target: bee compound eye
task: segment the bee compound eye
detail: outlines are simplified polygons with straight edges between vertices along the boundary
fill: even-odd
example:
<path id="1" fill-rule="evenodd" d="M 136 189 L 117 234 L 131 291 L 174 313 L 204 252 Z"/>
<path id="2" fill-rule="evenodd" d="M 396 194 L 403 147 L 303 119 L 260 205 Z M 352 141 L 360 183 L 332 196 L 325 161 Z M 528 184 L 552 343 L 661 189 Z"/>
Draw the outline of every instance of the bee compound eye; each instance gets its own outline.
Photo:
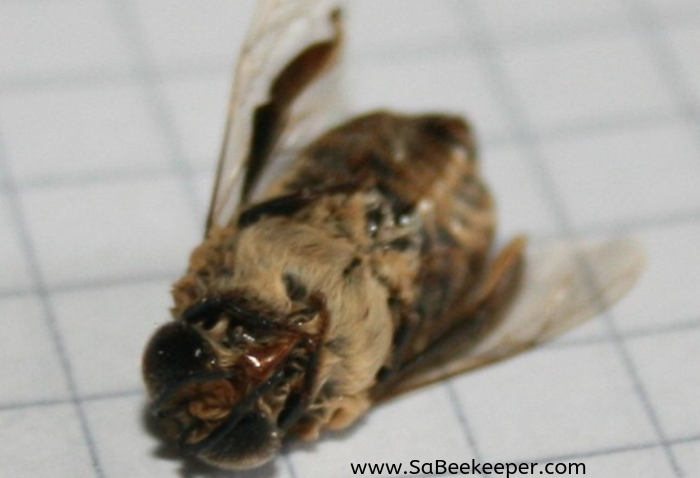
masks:
<path id="1" fill-rule="evenodd" d="M 171 322 L 158 329 L 147 346 L 143 359 L 143 373 L 145 382 L 152 396 L 157 397 L 161 395 L 166 391 L 198 376 L 210 373 L 212 366 L 216 361 L 214 353 L 209 345 L 193 327 L 180 322 Z"/>

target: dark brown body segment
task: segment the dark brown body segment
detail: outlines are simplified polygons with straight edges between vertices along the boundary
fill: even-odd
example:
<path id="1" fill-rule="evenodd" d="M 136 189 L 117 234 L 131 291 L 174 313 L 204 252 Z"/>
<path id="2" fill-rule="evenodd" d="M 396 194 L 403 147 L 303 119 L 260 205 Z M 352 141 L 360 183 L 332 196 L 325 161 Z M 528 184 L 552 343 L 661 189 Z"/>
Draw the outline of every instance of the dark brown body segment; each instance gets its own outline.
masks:
<path id="1" fill-rule="evenodd" d="M 459 118 L 440 115 L 403 116 L 385 112 L 378 112 L 357 118 L 325 134 L 304 151 L 294 169 L 274 194 L 307 191 L 347 190 L 366 197 L 366 236 L 360 240 L 373 265 L 373 272 L 389 290 L 390 304 L 395 314 L 395 341 L 404 341 L 401 361 L 408 359 L 421 351 L 438 335 L 454 323 L 457 304 L 467 297 L 483 274 L 494 231 L 493 206 L 491 196 L 479 176 L 473 137 L 467 124 Z M 401 327 L 406 327 L 408 336 L 401 337 Z"/>

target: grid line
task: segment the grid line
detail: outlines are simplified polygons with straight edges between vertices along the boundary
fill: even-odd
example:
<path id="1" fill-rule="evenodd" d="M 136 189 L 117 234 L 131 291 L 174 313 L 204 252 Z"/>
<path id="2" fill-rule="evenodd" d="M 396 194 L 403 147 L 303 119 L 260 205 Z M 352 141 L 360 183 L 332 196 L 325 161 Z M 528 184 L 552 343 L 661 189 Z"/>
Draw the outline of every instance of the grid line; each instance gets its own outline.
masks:
<path id="1" fill-rule="evenodd" d="M 449 397 L 453 409 L 453 413 L 455 414 L 468 444 L 474 453 L 476 460 L 480 462 L 483 461 L 483 455 L 481 451 L 474 431 L 467 418 L 467 414 L 464 406 L 460 403 L 453 385 L 452 381 L 448 381 L 443 387 L 446 391 Z"/>
<path id="2" fill-rule="evenodd" d="M 70 404 L 74 402 L 70 397 L 65 399 L 52 399 L 33 401 L 28 401 L 0 404 L 0 412 L 4 411 L 46 407 Z M 136 396 L 145 396 L 145 391 L 141 390 L 126 390 L 109 393 L 104 393 L 86 394 L 80 396 L 80 403 L 85 403 L 122 398 Z"/>

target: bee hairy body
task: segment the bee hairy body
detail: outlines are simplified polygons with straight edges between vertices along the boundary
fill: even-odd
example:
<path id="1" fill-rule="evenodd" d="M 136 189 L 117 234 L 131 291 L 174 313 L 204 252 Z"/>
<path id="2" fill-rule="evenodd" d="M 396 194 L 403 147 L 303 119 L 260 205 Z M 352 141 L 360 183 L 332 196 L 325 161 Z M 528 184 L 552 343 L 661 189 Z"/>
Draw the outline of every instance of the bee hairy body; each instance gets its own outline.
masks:
<path id="1" fill-rule="evenodd" d="M 428 339 L 449 323 L 446 311 L 476 283 L 483 271 L 493 235 L 494 224 L 491 197 L 478 176 L 471 135 L 464 121 L 448 116 L 402 116 L 381 112 L 354 119 L 328 132 L 302 151 L 288 174 L 272 186 L 262 201 L 240 212 L 229 227 L 213 230 L 203 244 L 194 251 L 187 274 L 174 286 L 176 318 L 208 298 L 244 296 L 248 302 L 264 305 L 266 317 L 283 318 L 302 306 L 310 296 L 323 297 L 329 320 L 321 339 L 318 371 L 308 405 L 289 433 L 314 439 L 322 428 L 340 429 L 350 425 L 370 407 L 374 391 L 392 372 L 398 362 L 419 354 L 428 344 Z M 218 346 L 219 362 L 225 362 L 225 350 Z"/>

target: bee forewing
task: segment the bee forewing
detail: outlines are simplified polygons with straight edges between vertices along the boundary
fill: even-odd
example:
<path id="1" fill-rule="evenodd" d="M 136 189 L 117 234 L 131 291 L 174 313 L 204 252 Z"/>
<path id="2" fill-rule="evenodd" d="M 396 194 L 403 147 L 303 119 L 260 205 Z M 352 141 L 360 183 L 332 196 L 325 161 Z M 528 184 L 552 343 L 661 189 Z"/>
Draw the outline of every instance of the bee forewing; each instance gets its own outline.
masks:
<path id="1" fill-rule="evenodd" d="M 337 76 L 328 74 L 337 60 L 341 44 L 339 20 L 333 20 L 332 12 L 338 8 L 338 0 L 264 0 L 259 2 L 252 24 L 243 46 L 237 67 L 229 106 L 227 123 L 207 223 L 207 230 L 213 225 L 226 226 L 241 203 L 248 201 L 245 192 L 258 181 L 260 175 L 267 174 L 267 160 L 277 154 L 281 162 L 291 154 L 279 154 L 281 150 L 290 151 L 303 145 L 331 122 L 326 113 L 340 108 L 331 104 L 339 98 L 335 80 Z M 281 121 L 261 121 L 266 125 L 273 122 L 275 131 L 268 135 L 267 142 L 262 148 L 266 154 L 251 155 L 256 113 L 260 107 L 273 101 L 271 88 L 281 73 L 302 52 L 312 46 L 327 41 L 333 53 L 321 61 L 305 62 L 303 66 L 315 70 L 311 72 L 312 78 L 323 73 L 324 80 L 307 89 L 303 79 L 293 75 L 289 81 L 304 84 L 280 85 L 285 92 L 291 92 L 291 103 L 284 101 Z M 281 169 L 275 164 L 275 170 Z"/>
<path id="2" fill-rule="evenodd" d="M 629 290 L 641 273 L 644 263 L 644 254 L 639 244 L 630 240 L 616 240 L 602 243 L 563 242 L 533 250 L 527 260 L 526 271 L 522 288 L 503 321 L 471 351 L 470 355 L 483 357 L 490 356 L 498 359 L 504 352 L 511 356 L 509 344 L 535 345 L 553 338 L 567 331 L 611 306 Z"/>
<path id="3" fill-rule="evenodd" d="M 631 288 L 642 272 L 645 260 L 641 246 L 633 240 L 615 240 L 602 242 L 561 242 L 533 248 L 528 252 L 524 274 L 518 294 L 499 318 L 487 317 L 475 328 L 474 322 L 465 317 L 464 332 L 460 337 L 459 331 L 451 330 L 449 338 L 436 340 L 434 345 L 426 350 L 424 360 L 417 361 L 417 365 L 406 372 L 381 399 L 390 398 L 476 368 L 508 358 L 556 337 L 598 314 L 624 296 Z M 476 337 L 465 335 L 478 330 Z"/>

